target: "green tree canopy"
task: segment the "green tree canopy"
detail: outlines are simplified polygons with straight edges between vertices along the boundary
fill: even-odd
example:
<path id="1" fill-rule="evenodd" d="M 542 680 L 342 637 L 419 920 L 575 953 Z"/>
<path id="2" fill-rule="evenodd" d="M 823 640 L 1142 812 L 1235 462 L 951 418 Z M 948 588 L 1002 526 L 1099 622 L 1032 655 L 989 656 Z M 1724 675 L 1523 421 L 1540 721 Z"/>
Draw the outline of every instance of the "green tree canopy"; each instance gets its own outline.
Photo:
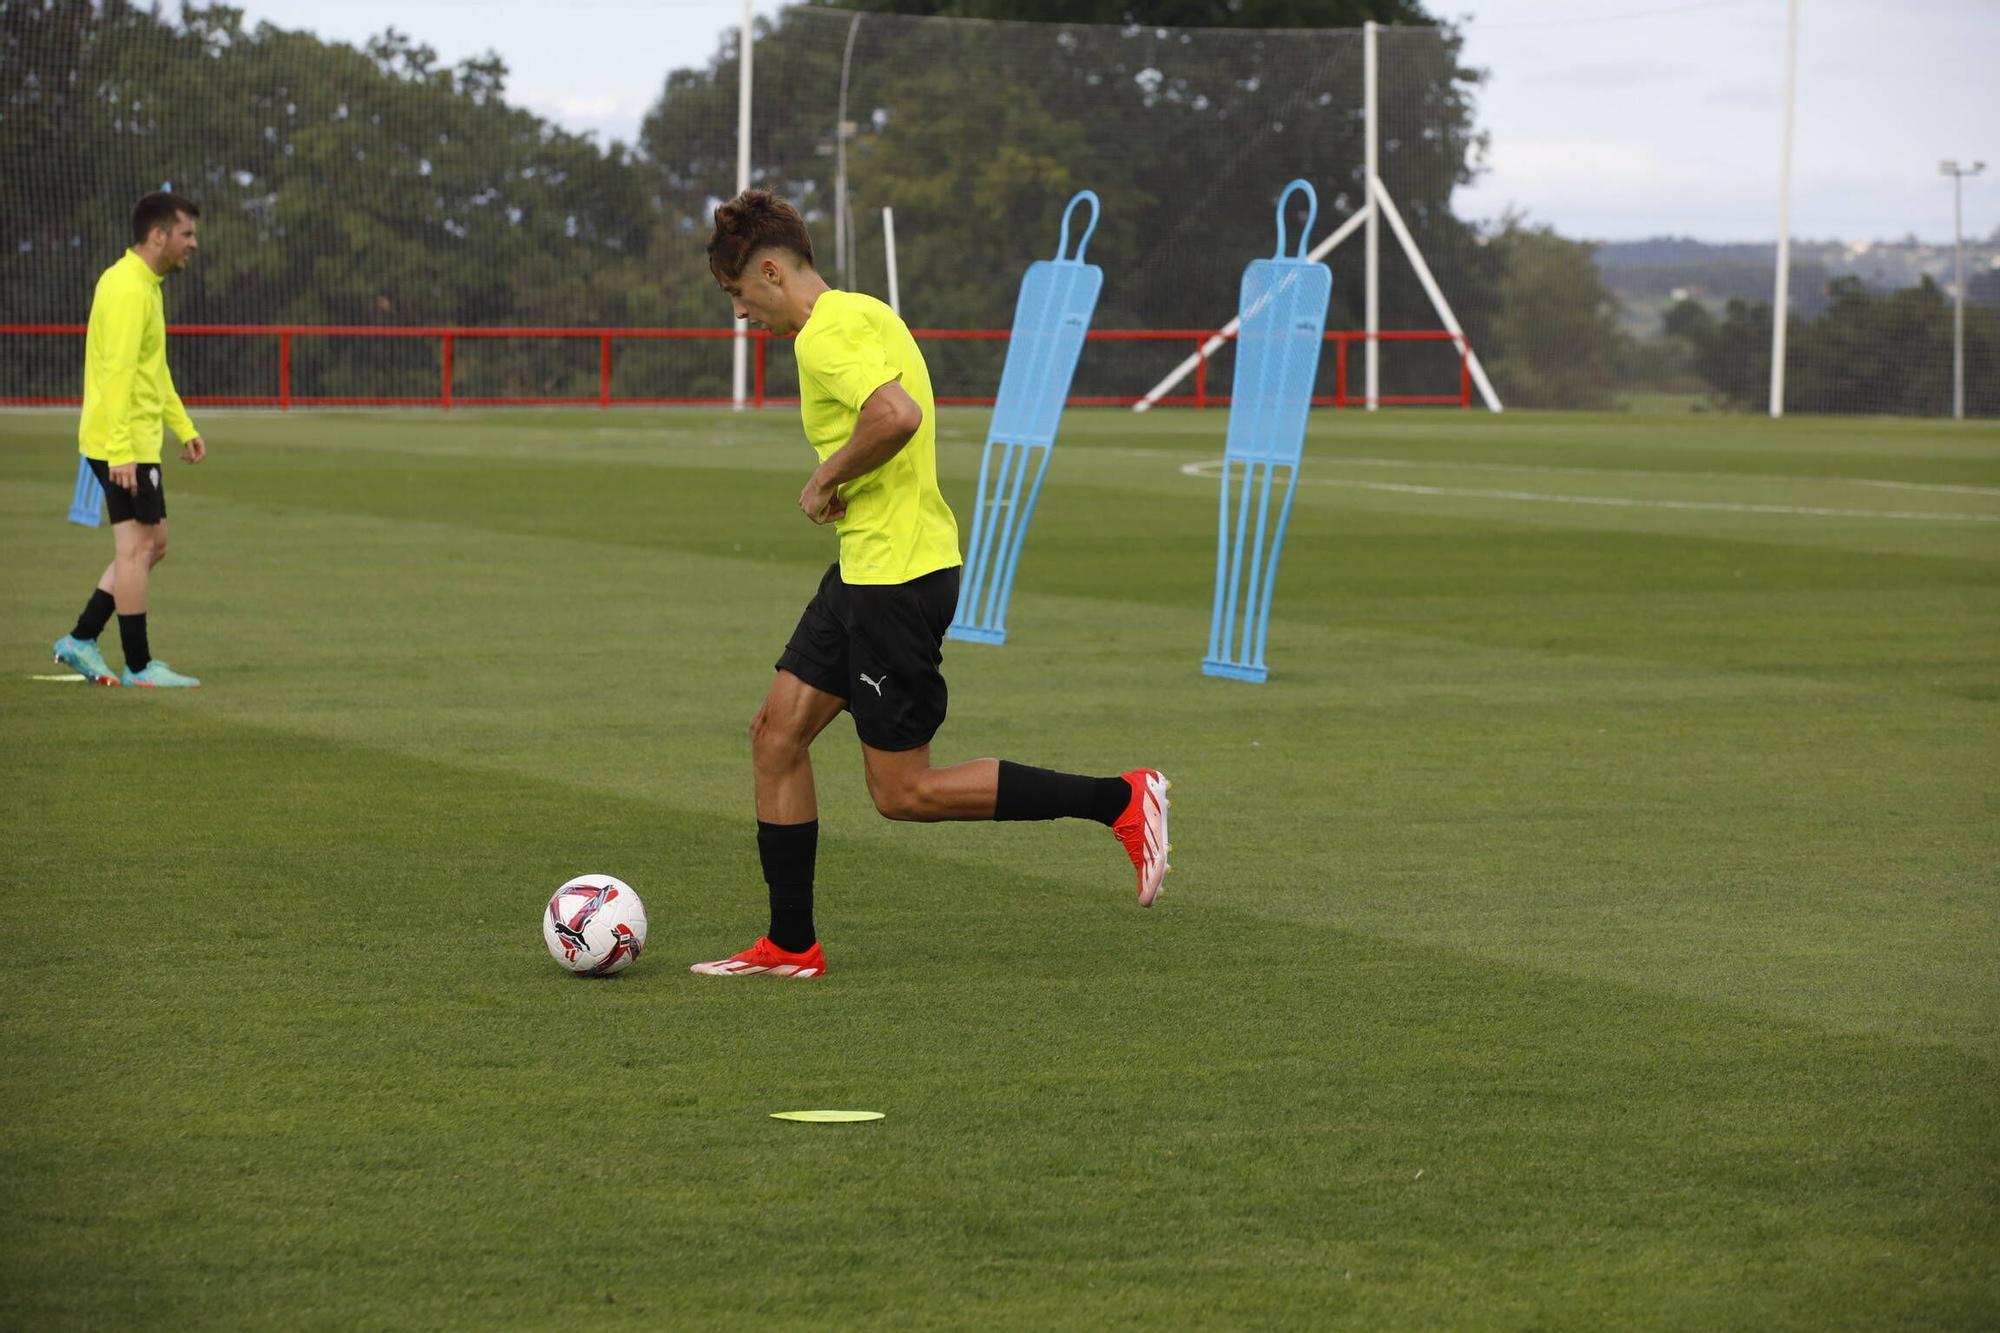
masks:
<path id="1" fill-rule="evenodd" d="M 1550 229 L 1509 216 L 1488 242 L 1500 268 L 1498 299 L 1484 356 L 1497 391 L 1507 405 L 1527 408 L 1550 407 L 1606 408 L 1615 404 L 1613 389 L 1630 338 L 1617 327 L 1617 299 L 1605 284 L 1592 257 L 1592 245 L 1563 238 Z"/>
<path id="2" fill-rule="evenodd" d="M 701 256 L 713 206 L 736 187 L 736 43 L 726 34 L 704 68 L 670 72 L 634 151 L 568 133 L 506 102 L 506 66 L 492 54 L 447 68 L 425 44 L 391 29 L 358 48 L 258 23 L 225 5 L 188 8 L 170 17 L 116 0 L 0 0 L 0 164 L 11 205 L 0 225 L 0 297 L 17 320 L 80 320 L 94 276 L 120 252 L 131 200 L 168 182 L 204 207 L 205 254 L 168 295 L 176 322 L 726 326 L 730 320 Z M 1232 311 L 1243 262 L 1272 251 L 1271 205 L 1287 180 L 1304 175 L 1321 189 L 1320 236 L 1361 205 L 1360 40 L 1355 32 L 1188 32 L 1149 25 L 1395 23 L 1383 36 L 1385 177 L 1478 344 L 1493 308 L 1494 259 L 1450 209 L 1451 191 L 1474 171 L 1479 142 L 1455 34 L 1406 26 L 1426 17 L 1410 0 L 1242 0 L 1238 3 L 969 6 L 951 12 L 1058 18 L 1044 24 L 944 24 L 794 5 L 759 23 L 754 156 L 759 180 L 800 203 L 826 252 L 834 240 L 835 167 L 844 145 L 858 268 L 850 285 L 881 289 L 880 207 L 897 210 L 906 311 L 916 324 L 1006 326 L 1023 266 L 1054 251 L 1058 217 L 1075 189 L 1096 189 L 1105 208 L 1090 254 L 1110 273 L 1099 326 L 1214 327 Z M 1392 253 L 1384 270 L 1384 325 L 1429 328 L 1435 319 L 1414 279 Z M 668 369 L 669 348 L 621 353 L 620 364 L 689 392 L 715 391 L 715 370 Z M 1336 252 L 1335 327 L 1360 323 L 1360 252 Z M 324 371 L 322 391 L 368 391 L 368 367 Z M 847 136 L 836 123 L 848 40 L 853 39 Z M 408 345 L 410 376 L 435 376 L 421 343 Z M 941 352 L 973 363 L 996 347 Z"/>
<path id="3" fill-rule="evenodd" d="M 758 182 L 798 202 L 813 228 L 824 271 L 862 289 L 882 291 L 881 207 L 895 208 L 905 314 L 917 325 L 1007 326 L 1025 263 L 1053 253 L 1059 216 L 1073 191 L 1090 187 L 1104 199 L 1104 217 L 1090 254 L 1108 270 L 1098 327 L 1213 328 L 1233 313 L 1242 265 L 1273 250 L 1272 204 L 1293 176 L 1313 180 L 1322 200 L 1315 240 L 1363 206 L 1362 50 L 1359 32 L 1178 32 L 1146 25 L 1177 19 L 1201 22 L 1354 24 L 1371 17 L 1406 25 L 1426 18 L 1417 4 L 1325 1 L 1289 4 L 872 6 L 885 15 L 794 5 L 759 23 L 752 153 Z M 1476 73 L 1462 66 L 1453 30 L 1407 27 L 1384 31 L 1383 176 L 1476 344 L 1484 337 L 1493 302 L 1494 266 L 1472 229 L 1450 211 L 1452 190 L 1471 179 L 1482 143 L 1471 118 Z M 677 289 L 699 290 L 699 251 L 714 204 L 735 191 L 736 43 L 726 37 L 706 69 L 674 71 L 640 135 L 645 158 L 658 172 L 664 227 L 687 234 L 687 258 L 668 260 Z M 1383 267 L 1384 326 L 1435 327 L 1437 318 L 1414 275 L 1394 252 Z M 844 276 L 834 242 L 843 67 L 847 75 L 845 155 L 857 270 Z M 1358 243 L 1335 251 L 1334 327 L 1360 326 L 1363 258 Z M 988 18 L 1054 17 L 1047 23 L 940 24 L 887 14 L 896 9 Z M 727 314 L 705 294 L 682 317 L 719 323 Z"/>
<path id="4" fill-rule="evenodd" d="M 1945 293 L 1927 277 L 1916 286 L 1886 293 L 1871 291 L 1857 278 L 1842 278 L 1828 284 L 1826 305 L 1816 317 L 1792 317 L 1787 328 L 1786 410 L 1809 413 L 1873 413 L 1918 416 L 1948 416 L 1952 403 L 1952 310 Z M 1771 371 L 1772 307 L 1767 301 L 1730 300 L 1719 322 L 1691 301 L 1680 303 L 1666 314 L 1667 333 L 1684 338 L 1695 350 L 1695 366 L 1721 405 L 1756 412 L 1768 408 Z M 1965 323 L 1966 409 L 1969 416 L 2000 416 L 2000 308 L 1968 304 Z"/>
<path id="5" fill-rule="evenodd" d="M 1434 21 L 1415 0 L 838 0 L 810 0 L 843 9 L 908 15 L 1095 24 L 1137 24 L 1151 26 L 1195 28 L 1212 27 L 1271 29 L 1351 28 L 1369 20 L 1399 24 L 1430 24 Z"/>
<path id="6" fill-rule="evenodd" d="M 624 148 L 605 149 L 505 103 L 506 66 L 492 54 L 444 67 L 431 48 L 391 28 L 359 49 L 263 24 L 246 28 L 240 9 L 191 6 L 172 19 L 116 0 L 7 0 L 0 4 L 0 169 L 9 202 L 0 234 L 0 301 L 15 320 L 71 324 L 84 318 L 94 278 L 128 245 L 127 216 L 138 195 L 169 184 L 202 206 L 204 253 L 166 296 L 176 322 L 362 324 L 627 323 L 645 306 L 640 271 L 651 227 L 640 180 Z M 436 351 L 421 342 L 396 350 L 313 344 L 313 389 L 329 393 L 409 392 L 407 385 L 383 388 L 380 360 L 430 362 Z M 273 368 L 204 361 L 206 393 L 270 393 Z M 409 362 L 419 388 L 436 386 L 435 370 Z M 10 376 L 32 354 L 9 347 Z M 495 347 L 485 359 L 495 367 L 517 353 Z"/>

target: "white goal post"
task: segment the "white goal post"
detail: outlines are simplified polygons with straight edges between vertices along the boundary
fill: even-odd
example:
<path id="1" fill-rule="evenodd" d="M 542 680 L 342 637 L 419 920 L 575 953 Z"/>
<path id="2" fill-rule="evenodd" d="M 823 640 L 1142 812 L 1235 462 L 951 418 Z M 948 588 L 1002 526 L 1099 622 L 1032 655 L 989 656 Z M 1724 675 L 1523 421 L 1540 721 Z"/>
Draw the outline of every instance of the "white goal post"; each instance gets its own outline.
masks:
<path id="1" fill-rule="evenodd" d="M 1364 226 L 1367 250 L 1365 307 L 1367 312 L 1365 376 L 1365 407 L 1372 411 L 1379 406 L 1378 352 L 1379 264 L 1379 221 L 1387 221 L 1444 328 L 1456 338 L 1466 357 L 1467 369 L 1487 408 L 1496 413 L 1504 409 L 1477 355 L 1377 173 L 1377 24 L 1371 20 L 1364 25 L 1364 121 L 1366 141 L 1367 198 L 1362 207 L 1310 251 L 1307 258 L 1316 262 Z M 1239 330 L 1241 316 L 1230 320 L 1135 403 L 1133 410 L 1142 413 L 1157 403 Z"/>
<path id="2" fill-rule="evenodd" d="M 1481 363 L 1384 186 L 1377 178 L 1371 184 L 1370 201 L 1308 253 L 1308 260 L 1319 261 L 1358 229 L 1378 207 L 1411 265 L 1444 328 L 1455 336 L 1464 350 L 1468 371 L 1488 410 L 1498 413 L 1504 409 Z M 1239 330 L 1241 315 L 1228 321 L 1194 353 L 1188 356 L 1134 404 L 1133 411 L 1144 412 L 1164 397 Z M 1376 406 L 1377 394 L 1371 381 L 1367 401 L 1371 409 Z"/>

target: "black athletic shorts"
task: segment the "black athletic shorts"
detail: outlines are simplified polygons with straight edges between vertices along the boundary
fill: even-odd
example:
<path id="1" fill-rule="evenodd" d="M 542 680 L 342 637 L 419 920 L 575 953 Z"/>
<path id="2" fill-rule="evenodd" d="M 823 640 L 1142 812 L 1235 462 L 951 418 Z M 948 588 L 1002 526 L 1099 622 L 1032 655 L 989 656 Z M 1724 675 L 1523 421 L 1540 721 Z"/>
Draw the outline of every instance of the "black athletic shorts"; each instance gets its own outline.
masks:
<path id="1" fill-rule="evenodd" d="M 864 744 L 880 750 L 903 751 L 927 745 L 946 717 L 948 688 L 940 670 L 942 640 L 957 608 L 960 568 L 940 569 L 903 584 L 853 586 L 841 580 L 837 562 L 827 570 L 775 667 L 794 674 L 807 684 L 845 700 L 854 717 L 857 735 Z"/>
<path id="2" fill-rule="evenodd" d="M 159 462 L 137 463 L 135 473 L 138 485 L 136 495 L 111 482 L 108 462 L 90 457 L 88 463 L 105 492 L 106 511 L 112 524 L 132 520 L 147 525 L 157 524 L 166 518 L 162 466 Z"/>

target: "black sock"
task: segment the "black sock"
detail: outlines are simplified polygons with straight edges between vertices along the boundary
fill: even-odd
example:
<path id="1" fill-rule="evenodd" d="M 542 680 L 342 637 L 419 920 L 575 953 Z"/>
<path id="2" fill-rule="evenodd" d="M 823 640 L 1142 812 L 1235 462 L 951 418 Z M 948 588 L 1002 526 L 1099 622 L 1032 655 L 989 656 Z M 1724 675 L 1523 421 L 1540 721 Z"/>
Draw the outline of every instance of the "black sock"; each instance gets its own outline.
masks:
<path id="1" fill-rule="evenodd" d="M 770 918 L 768 937 L 776 946 L 789 952 L 804 952 L 817 941 L 813 918 L 813 887 L 817 837 L 817 820 L 787 825 L 759 821 L 757 832 L 758 850 L 769 892 Z"/>
<path id="2" fill-rule="evenodd" d="M 95 641 L 107 625 L 115 610 L 115 600 L 111 594 L 101 589 L 96 588 L 70 634 L 78 640 Z"/>
<path id="3" fill-rule="evenodd" d="M 999 769 L 994 819 L 998 821 L 1048 820 L 1065 817 L 1092 819 L 1110 827 L 1129 804 L 1132 787 L 1121 777 L 1099 778 L 1057 772 L 1002 760 Z"/>
<path id="4" fill-rule="evenodd" d="M 151 661 L 145 612 L 132 615 L 121 614 L 117 616 L 127 671 L 135 673 L 142 671 Z"/>

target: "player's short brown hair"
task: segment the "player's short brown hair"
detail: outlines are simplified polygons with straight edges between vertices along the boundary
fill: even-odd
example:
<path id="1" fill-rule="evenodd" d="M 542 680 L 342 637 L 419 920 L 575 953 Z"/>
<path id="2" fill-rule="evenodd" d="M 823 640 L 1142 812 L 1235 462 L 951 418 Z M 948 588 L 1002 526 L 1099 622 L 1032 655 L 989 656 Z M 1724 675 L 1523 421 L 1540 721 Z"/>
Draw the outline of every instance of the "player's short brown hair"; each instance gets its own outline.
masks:
<path id="1" fill-rule="evenodd" d="M 765 189 L 749 189 L 714 210 L 715 228 L 706 248 L 711 270 L 719 278 L 730 282 L 740 277 L 754 252 L 769 247 L 787 250 L 809 266 L 814 266 L 813 246 L 802 217 L 794 206 Z"/>
<path id="2" fill-rule="evenodd" d="M 191 199 L 168 191 L 156 191 L 142 196 L 135 205 L 131 218 L 133 244 L 143 244 L 154 228 L 163 226 L 172 229 L 181 215 L 199 219 L 200 209 Z"/>

